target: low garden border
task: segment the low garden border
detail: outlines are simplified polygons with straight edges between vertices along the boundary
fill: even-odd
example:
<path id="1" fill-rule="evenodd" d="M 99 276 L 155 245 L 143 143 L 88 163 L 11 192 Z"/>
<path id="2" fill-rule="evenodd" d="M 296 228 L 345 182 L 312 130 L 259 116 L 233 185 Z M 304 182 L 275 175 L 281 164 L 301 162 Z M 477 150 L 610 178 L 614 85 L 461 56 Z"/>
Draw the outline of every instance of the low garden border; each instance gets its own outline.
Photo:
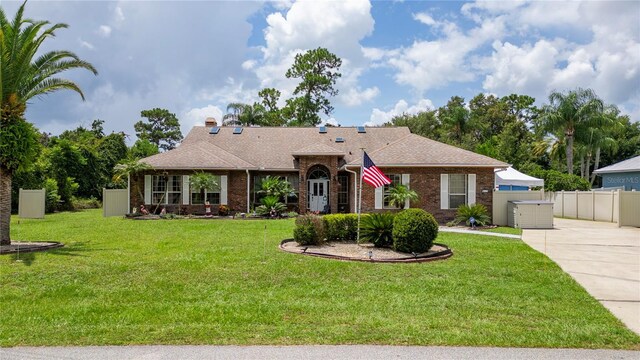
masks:
<path id="1" fill-rule="evenodd" d="M 444 250 L 428 254 L 422 254 L 414 256 L 410 255 L 400 258 L 389 258 L 385 259 L 381 258 L 362 258 L 346 256 L 335 255 L 311 251 L 292 251 L 284 247 L 284 244 L 296 241 L 293 239 L 285 239 L 280 242 L 279 249 L 282 251 L 295 254 L 306 255 L 344 261 L 355 261 L 375 263 L 405 263 L 426 262 L 430 261 L 443 260 L 453 256 L 453 252 L 447 245 L 439 243 L 433 243 L 433 245 L 437 245 L 446 249 Z"/>

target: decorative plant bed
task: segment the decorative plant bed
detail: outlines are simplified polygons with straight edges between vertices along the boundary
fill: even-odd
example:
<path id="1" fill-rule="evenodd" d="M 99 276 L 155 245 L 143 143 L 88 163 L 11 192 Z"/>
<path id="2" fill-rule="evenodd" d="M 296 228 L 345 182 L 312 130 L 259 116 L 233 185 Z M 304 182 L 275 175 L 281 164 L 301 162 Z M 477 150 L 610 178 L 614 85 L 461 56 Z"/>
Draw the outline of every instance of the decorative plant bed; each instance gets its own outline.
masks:
<path id="1" fill-rule="evenodd" d="M 444 244 L 434 243 L 431 249 L 425 253 L 415 254 L 410 254 L 397 252 L 389 248 L 377 248 L 370 244 L 358 244 L 354 242 L 329 242 L 321 246 L 305 245 L 306 246 L 299 245 L 292 239 L 284 239 L 279 246 L 281 250 L 292 253 L 326 258 L 339 260 L 373 262 L 400 263 L 422 262 L 447 259 L 453 255 L 452 250 Z"/>

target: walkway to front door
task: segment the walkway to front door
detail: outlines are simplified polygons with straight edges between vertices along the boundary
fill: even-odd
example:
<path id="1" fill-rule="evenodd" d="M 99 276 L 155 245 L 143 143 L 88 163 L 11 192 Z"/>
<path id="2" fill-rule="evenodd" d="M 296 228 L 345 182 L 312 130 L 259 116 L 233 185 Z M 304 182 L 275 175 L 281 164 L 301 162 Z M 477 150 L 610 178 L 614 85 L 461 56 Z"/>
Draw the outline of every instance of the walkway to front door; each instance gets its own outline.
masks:
<path id="1" fill-rule="evenodd" d="M 323 179 L 314 179 L 308 180 L 309 198 L 309 205 L 310 211 L 324 212 L 325 208 L 328 204 L 328 198 L 329 180 Z"/>

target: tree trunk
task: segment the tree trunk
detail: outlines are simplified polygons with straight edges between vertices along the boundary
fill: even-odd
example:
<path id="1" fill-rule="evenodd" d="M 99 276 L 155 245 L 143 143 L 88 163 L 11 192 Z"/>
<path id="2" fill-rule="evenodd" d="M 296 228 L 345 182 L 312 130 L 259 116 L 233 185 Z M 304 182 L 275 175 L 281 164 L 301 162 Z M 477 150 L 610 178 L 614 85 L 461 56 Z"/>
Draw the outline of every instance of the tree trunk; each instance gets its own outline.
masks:
<path id="1" fill-rule="evenodd" d="M 585 167 L 584 154 L 580 156 L 580 175 L 583 179 L 585 176 Z"/>
<path id="2" fill-rule="evenodd" d="M 573 136 L 572 134 L 567 136 L 566 152 L 567 170 L 568 174 L 573 175 Z"/>
<path id="3" fill-rule="evenodd" d="M 595 160 L 594 165 L 594 172 L 592 172 L 590 182 L 593 187 L 593 183 L 594 184 L 596 176 L 595 171 L 599 168 L 600 154 L 600 147 L 597 147 L 596 152 Z"/>
<path id="4" fill-rule="evenodd" d="M 11 171 L 0 166 L 0 245 L 11 245 L 10 234 L 11 206 L 11 189 L 12 173 Z"/>

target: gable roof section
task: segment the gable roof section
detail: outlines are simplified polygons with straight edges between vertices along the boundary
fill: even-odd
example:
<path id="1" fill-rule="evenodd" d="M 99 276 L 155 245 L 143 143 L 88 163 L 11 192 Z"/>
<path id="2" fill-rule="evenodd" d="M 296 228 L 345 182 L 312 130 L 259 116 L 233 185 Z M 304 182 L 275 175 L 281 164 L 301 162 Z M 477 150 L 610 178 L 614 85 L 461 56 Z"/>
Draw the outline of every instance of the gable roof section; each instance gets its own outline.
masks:
<path id="1" fill-rule="evenodd" d="M 233 127 L 221 127 L 219 133 L 214 135 L 209 134 L 209 129 L 202 126 L 195 126 L 184 140 L 183 144 L 201 141 L 214 145 L 227 151 L 254 165 L 259 169 L 284 171 L 298 169 L 293 154 L 309 152 L 331 148 L 335 155 L 344 154 L 344 161 L 349 162 L 360 156 L 359 148 L 376 149 L 410 134 L 409 129 L 405 127 L 391 128 L 367 128 L 367 134 L 358 134 L 357 129 L 352 127 L 327 127 L 327 133 L 320 133 L 318 127 L 245 127 L 242 134 L 233 134 Z M 344 143 L 335 143 L 337 136 L 345 139 Z"/>
<path id="2" fill-rule="evenodd" d="M 617 163 L 594 171 L 594 173 L 599 174 L 608 173 L 629 172 L 640 171 L 640 155 L 632 158 Z"/>
<path id="3" fill-rule="evenodd" d="M 236 156 L 212 144 L 202 141 L 183 143 L 178 148 L 142 159 L 142 161 L 157 169 L 251 169 L 257 167 Z"/>
<path id="4" fill-rule="evenodd" d="M 506 167 L 510 165 L 492 158 L 446 144 L 435 141 L 415 134 L 410 134 L 390 144 L 374 151 L 368 151 L 368 154 L 377 166 L 382 167 L 422 166 L 485 167 L 495 168 Z M 348 166 L 357 165 L 361 165 L 361 159 L 359 158 L 348 163 Z"/>
<path id="5" fill-rule="evenodd" d="M 355 127 L 326 127 L 327 133 L 320 133 L 317 127 L 244 127 L 241 134 L 233 134 L 234 127 L 220 127 L 218 134 L 209 134 L 209 128 L 202 126 L 195 126 L 189 133 L 180 146 L 175 149 L 146 158 L 141 160 L 158 169 L 241 169 L 283 171 L 295 171 L 298 165 L 296 157 L 301 156 L 320 155 L 341 156 L 340 163 L 350 166 L 360 166 L 363 147 L 378 166 L 438 166 L 507 168 L 508 164 L 488 157 L 422 137 L 411 133 L 407 127 L 375 127 L 367 128 L 365 133 L 359 133 Z M 336 138 L 343 138 L 345 142 L 336 142 Z"/>

